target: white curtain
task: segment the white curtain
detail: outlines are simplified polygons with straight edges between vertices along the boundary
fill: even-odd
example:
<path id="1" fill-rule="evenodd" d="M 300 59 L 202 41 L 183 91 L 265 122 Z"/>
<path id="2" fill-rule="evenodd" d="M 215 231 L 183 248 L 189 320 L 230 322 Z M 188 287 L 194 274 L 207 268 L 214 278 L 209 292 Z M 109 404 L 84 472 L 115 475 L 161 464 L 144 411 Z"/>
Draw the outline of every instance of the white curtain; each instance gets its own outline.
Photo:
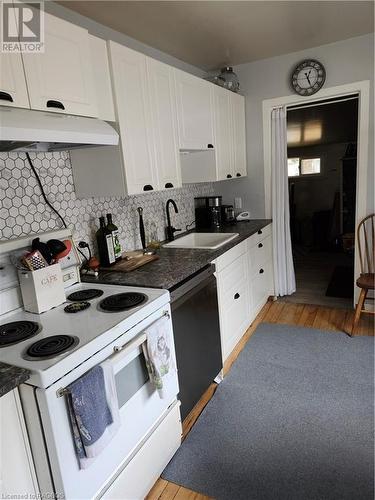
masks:
<path id="1" fill-rule="evenodd" d="M 289 207 L 288 178 L 287 151 L 287 135 L 286 112 L 285 108 L 277 108 L 272 110 L 271 123 L 271 157 L 272 179 L 272 203 L 273 237 L 274 277 L 275 295 L 279 296 L 290 295 L 296 291 L 296 286 L 291 243 Z"/>

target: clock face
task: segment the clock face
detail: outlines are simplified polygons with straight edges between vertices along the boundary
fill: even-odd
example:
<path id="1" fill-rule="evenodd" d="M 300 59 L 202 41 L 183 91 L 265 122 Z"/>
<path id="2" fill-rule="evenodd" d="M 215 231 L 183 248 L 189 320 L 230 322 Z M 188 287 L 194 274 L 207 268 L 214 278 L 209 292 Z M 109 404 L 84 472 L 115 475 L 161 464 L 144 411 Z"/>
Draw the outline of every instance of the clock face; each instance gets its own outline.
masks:
<path id="1" fill-rule="evenodd" d="M 326 75 L 325 70 L 322 64 L 315 60 L 305 60 L 296 66 L 292 73 L 291 82 L 294 91 L 300 95 L 305 96 L 315 94 L 324 84 Z"/>

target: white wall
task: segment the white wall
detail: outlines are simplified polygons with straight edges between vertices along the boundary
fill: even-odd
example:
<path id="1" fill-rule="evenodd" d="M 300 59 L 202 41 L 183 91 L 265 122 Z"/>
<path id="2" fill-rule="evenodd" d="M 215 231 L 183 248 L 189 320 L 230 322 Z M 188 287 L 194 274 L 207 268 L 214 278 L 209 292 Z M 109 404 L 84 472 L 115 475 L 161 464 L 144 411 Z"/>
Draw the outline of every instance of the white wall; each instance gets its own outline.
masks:
<path id="1" fill-rule="evenodd" d="M 105 26 L 75 12 L 51 1 L 45 1 L 45 10 L 49 13 L 85 28 L 93 35 L 97 36 L 104 39 L 110 39 L 163 62 L 200 77 L 205 76 L 206 72 L 199 68 L 189 64 L 150 46 L 149 46 L 130 37 Z"/>
<path id="2" fill-rule="evenodd" d="M 370 114 L 369 141 L 368 211 L 373 211 L 374 205 L 374 122 L 373 109 L 374 95 L 373 91 L 374 77 L 374 33 L 302 51 L 241 65 L 234 68 L 240 79 L 241 91 L 245 94 L 246 98 L 247 151 L 248 157 L 248 177 L 243 179 L 217 183 L 215 187 L 217 193 L 222 193 L 224 202 L 233 203 L 234 196 L 241 196 L 243 200 L 243 207 L 250 210 L 253 217 L 258 218 L 264 216 L 263 141 L 262 104 L 263 100 L 292 94 L 289 84 L 289 76 L 292 69 L 300 60 L 310 57 L 317 59 L 324 64 L 327 74 L 325 88 L 363 80 L 371 80 L 370 99 L 372 106 Z"/>

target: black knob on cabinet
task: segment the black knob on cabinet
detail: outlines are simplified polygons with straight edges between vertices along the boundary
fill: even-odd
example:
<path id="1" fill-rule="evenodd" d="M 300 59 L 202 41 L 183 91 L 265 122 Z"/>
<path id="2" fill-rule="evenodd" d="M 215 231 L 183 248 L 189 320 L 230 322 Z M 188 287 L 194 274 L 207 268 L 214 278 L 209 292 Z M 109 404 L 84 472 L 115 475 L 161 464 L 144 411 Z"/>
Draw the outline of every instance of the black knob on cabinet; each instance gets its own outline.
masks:
<path id="1" fill-rule="evenodd" d="M 151 185 L 146 185 L 143 187 L 143 191 L 149 191 L 153 190 L 153 186 Z"/>
<path id="2" fill-rule="evenodd" d="M 263 230 L 258 230 L 258 233 L 256 233 L 260 235 L 263 234 L 262 231 Z"/>
<path id="3" fill-rule="evenodd" d="M 174 187 L 172 183 L 169 182 L 165 184 L 165 188 L 173 188 Z"/>
<path id="4" fill-rule="evenodd" d="M 212 149 L 214 148 L 213 144 L 209 144 L 208 143 L 207 148 Z"/>
<path id="5" fill-rule="evenodd" d="M 264 269 L 261 268 L 259 271 L 260 274 L 263 274 L 264 273 Z"/>
<path id="6" fill-rule="evenodd" d="M 236 300 L 240 298 L 240 294 L 238 293 L 237 292 L 234 296 L 235 301 Z"/>
<path id="7" fill-rule="evenodd" d="M 9 93 L 2 91 L 0 91 L 0 100 L 8 101 L 9 102 L 13 102 L 13 98 L 12 97 Z"/>
<path id="8" fill-rule="evenodd" d="M 258 245 L 258 248 L 262 248 L 263 246 L 262 242 L 261 244 L 260 242 Z"/>
<path id="9" fill-rule="evenodd" d="M 65 106 L 60 101 L 54 100 L 48 100 L 46 104 L 47 108 L 53 108 L 65 110 Z"/>
<path id="10" fill-rule="evenodd" d="M 241 177 L 241 173 L 237 173 L 236 176 L 237 177 Z"/>
<path id="11" fill-rule="evenodd" d="M 232 178 L 232 175 L 231 174 L 227 174 L 226 178 L 227 177 L 228 178 Z"/>

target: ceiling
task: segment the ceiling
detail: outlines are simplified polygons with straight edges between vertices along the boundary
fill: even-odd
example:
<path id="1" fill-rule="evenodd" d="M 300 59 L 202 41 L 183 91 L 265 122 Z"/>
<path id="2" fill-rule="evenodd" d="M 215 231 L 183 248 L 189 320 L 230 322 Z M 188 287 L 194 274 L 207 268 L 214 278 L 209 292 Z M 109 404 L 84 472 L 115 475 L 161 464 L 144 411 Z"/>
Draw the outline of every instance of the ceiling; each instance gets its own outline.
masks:
<path id="1" fill-rule="evenodd" d="M 374 4 L 370 1 L 193 1 L 150 1 L 73 0 L 56 2 L 62 5 L 107 26 L 204 70 L 213 70 L 225 65 L 235 65 L 305 49 L 365 34 L 374 31 Z"/>
<path id="2" fill-rule="evenodd" d="M 287 115 L 287 124 L 288 148 L 301 147 L 314 145 L 352 142 L 356 142 L 357 138 L 358 116 L 358 99 L 353 99 L 340 102 L 288 110 Z"/>

